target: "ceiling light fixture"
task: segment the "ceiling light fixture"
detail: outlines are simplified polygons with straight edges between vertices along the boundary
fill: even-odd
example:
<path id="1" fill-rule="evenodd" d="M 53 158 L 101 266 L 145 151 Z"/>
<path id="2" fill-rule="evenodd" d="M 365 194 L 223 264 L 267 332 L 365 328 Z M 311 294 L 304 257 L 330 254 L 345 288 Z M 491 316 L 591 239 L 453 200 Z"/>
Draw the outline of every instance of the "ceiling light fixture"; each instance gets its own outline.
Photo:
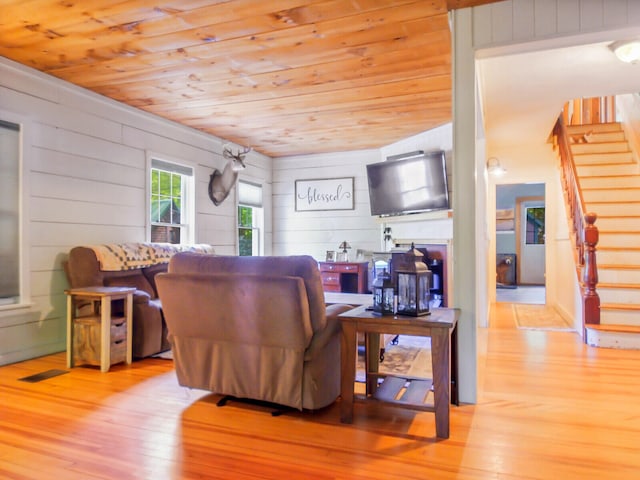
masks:
<path id="1" fill-rule="evenodd" d="M 490 157 L 487 161 L 486 165 L 487 171 L 490 175 L 497 176 L 501 176 L 506 174 L 506 170 L 500 164 L 500 160 L 496 157 Z"/>
<path id="2" fill-rule="evenodd" d="M 626 63 L 637 63 L 640 59 L 640 40 L 634 39 L 636 40 L 630 40 L 618 41 L 611 44 L 609 46 L 618 59 Z"/>

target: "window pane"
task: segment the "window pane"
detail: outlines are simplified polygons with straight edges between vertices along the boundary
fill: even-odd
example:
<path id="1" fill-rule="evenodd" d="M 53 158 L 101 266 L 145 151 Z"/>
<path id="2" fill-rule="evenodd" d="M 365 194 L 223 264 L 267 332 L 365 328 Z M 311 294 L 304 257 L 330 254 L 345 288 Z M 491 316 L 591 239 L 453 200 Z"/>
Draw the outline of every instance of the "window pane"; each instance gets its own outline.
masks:
<path id="1" fill-rule="evenodd" d="M 20 267 L 19 260 L 20 256 L 19 233 L 20 220 L 19 215 L 19 204 L 20 126 L 6 122 L 0 120 L 0 273 L 0 305 L 19 303 L 20 299 Z"/>
<path id="2" fill-rule="evenodd" d="M 157 195 L 152 195 L 151 202 L 151 222 L 159 222 L 160 220 L 160 203 L 159 199 Z"/>
<path id="3" fill-rule="evenodd" d="M 531 207 L 526 209 L 526 244 L 545 244 L 545 207 Z"/>
<path id="4" fill-rule="evenodd" d="M 179 227 L 156 225 L 151 225 L 151 242 L 160 242 L 176 244 L 180 244 L 181 232 L 181 228 Z"/>
<path id="5" fill-rule="evenodd" d="M 253 230 L 250 228 L 239 228 L 239 256 L 253 256 Z"/>
<path id="6" fill-rule="evenodd" d="M 159 176 L 160 180 L 159 187 L 159 194 L 163 196 L 170 196 L 171 190 L 171 173 L 164 171 L 159 171 Z"/>
<path id="7" fill-rule="evenodd" d="M 239 206 L 238 209 L 238 223 L 239 227 L 249 227 L 249 228 L 253 226 L 253 210 L 251 207 Z"/>

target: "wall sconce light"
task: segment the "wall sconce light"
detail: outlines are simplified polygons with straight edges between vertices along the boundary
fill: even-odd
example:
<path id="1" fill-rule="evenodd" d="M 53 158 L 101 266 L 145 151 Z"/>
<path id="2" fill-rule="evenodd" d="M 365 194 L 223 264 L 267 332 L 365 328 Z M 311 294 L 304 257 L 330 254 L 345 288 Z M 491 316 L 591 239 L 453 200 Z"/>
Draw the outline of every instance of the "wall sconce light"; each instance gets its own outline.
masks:
<path id="1" fill-rule="evenodd" d="M 496 157 L 490 157 L 487 161 L 486 165 L 487 171 L 490 175 L 497 176 L 501 176 L 506 174 L 506 170 L 502 167 L 498 158 Z"/>
<path id="2" fill-rule="evenodd" d="M 608 46 L 618 59 L 626 63 L 637 63 L 640 59 L 640 40 L 626 40 L 614 42 Z"/>

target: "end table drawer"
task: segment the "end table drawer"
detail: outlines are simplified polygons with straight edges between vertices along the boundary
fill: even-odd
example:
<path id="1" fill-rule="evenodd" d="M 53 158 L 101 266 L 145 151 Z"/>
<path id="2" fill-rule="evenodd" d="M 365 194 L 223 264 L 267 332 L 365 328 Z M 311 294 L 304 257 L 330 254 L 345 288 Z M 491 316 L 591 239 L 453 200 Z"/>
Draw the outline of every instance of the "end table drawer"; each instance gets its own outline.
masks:
<path id="1" fill-rule="evenodd" d="M 122 340 L 126 340 L 127 330 L 127 326 L 125 317 L 116 318 L 112 319 L 110 330 L 110 334 L 111 342 Z"/>
<path id="2" fill-rule="evenodd" d="M 114 340 L 113 338 L 110 346 L 110 360 L 111 364 L 123 362 L 126 360 L 127 346 L 126 338 L 122 338 L 124 339 Z"/>

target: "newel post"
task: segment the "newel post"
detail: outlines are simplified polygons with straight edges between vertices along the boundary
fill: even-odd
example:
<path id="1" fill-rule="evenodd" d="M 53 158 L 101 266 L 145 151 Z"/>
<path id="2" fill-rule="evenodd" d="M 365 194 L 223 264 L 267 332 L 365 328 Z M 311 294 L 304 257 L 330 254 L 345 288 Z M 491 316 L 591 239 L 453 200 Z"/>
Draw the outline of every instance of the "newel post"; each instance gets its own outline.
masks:
<path id="1" fill-rule="evenodd" d="M 597 228 L 594 224 L 597 218 L 597 214 L 593 213 L 589 213 L 585 214 L 586 225 L 583 230 L 584 240 L 584 259 L 583 276 L 584 292 L 582 297 L 583 301 L 583 324 L 600 324 L 600 301 L 599 296 L 596 290 L 598 279 L 596 259 L 596 248 L 599 238 L 599 233 Z"/>

